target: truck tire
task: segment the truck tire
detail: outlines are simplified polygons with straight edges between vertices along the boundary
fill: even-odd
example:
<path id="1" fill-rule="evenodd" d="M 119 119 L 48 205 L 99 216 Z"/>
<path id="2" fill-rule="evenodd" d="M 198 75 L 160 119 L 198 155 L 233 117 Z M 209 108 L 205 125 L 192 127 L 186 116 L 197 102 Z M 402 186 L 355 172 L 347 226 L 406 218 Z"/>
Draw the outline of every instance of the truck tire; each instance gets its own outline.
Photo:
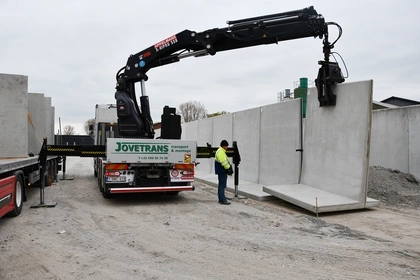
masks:
<path id="1" fill-rule="evenodd" d="M 166 192 L 167 194 L 171 196 L 175 196 L 179 194 L 179 191 L 172 191 L 170 192 Z"/>
<path id="2" fill-rule="evenodd" d="M 102 181 L 100 176 L 97 177 L 99 191 L 102 193 L 103 191 L 102 182 L 100 181 Z"/>
<path id="3" fill-rule="evenodd" d="M 103 186 L 102 190 L 102 194 L 104 198 L 109 199 L 111 196 L 111 194 L 106 186 Z"/>
<path id="4" fill-rule="evenodd" d="M 47 168 L 47 175 L 45 175 L 45 187 L 51 186 L 52 185 L 54 180 L 53 171 L 53 163 L 52 161 L 48 163 Z"/>
<path id="5" fill-rule="evenodd" d="M 22 177 L 18 174 L 14 176 L 16 176 L 16 180 L 14 188 L 14 204 L 15 206 L 13 210 L 6 215 L 6 216 L 13 217 L 19 216 L 21 212 L 23 207 L 24 195 L 24 189 L 23 181 Z"/>

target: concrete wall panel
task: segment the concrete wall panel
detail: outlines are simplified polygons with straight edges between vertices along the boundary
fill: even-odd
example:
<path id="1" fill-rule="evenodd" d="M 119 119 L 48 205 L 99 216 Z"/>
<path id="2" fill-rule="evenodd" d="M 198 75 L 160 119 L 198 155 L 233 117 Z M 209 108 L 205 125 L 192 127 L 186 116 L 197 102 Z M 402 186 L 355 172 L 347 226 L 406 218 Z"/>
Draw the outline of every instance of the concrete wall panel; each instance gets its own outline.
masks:
<path id="1" fill-rule="evenodd" d="M 239 150 L 241 156 L 240 171 L 240 177 L 244 180 L 254 182 L 258 182 L 258 178 L 260 163 L 260 140 L 261 118 L 261 109 L 258 108 L 238 112 L 233 114 L 233 140 L 237 141 Z M 232 146 L 231 142 L 228 143 Z"/>
<path id="2" fill-rule="evenodd" d="M 44 106 L 45 110 L 44 114 L 45 118 L 44 124 L 45 122 L 44 133 L 44 137 L 47 137 L 47 143 L 49 144 L 53 144 L 54 138 L 54 116 L 52 113 L 52 108 L 51 104 L 52 102 L 51 97 L 45 97 L 44 100 L 45 104 Z"/>
<path id="3" fill-rule="evenodd" d="M 225 139 L 229 142 L 229 146 L 232 146 L 233 141 L 237 139 L 233 139 L 233 114 L 226 114 L 224 115 L 223 115 L 211 118 L 212 120 L 213 118 L 213 135 L 211 136 L 211 140 L 209 143 L 214 147 L 219 147 L 221 141 Z"/>
<path id="4" fill-rule="evenodd" d="M 373 166 L 382 166 L 388 168 L 397 169 L 403 172 L 408 172 L 409 169 L 408 148 L 409 139 L 408 134 L 409 124 L 407 115 L 408 115 L 407 109 L 401 108 L 394 109 L 374 110 L 372 116 L 371 150 L 370 165 Z"/>
<path id="5" fill-rule="evenodd" d="M 369 152 L 372 102 L 373 81 L 340 84 L 335 87 L 334 92 L 337 96 L 337 106 L 325 107 L 319 107 L 316 87 L 309 90 L 305 124 L 302 173 L 301 183 L 315 188 L 352 199 L 362 203 L 366 203 L 367 181 L 367 172 L 369 164 Z"/>
<path id="6" fill-rule="evenodd" d="M 299 183 L 301 154 L 295 150 L 301 149 L 301 120 L 301 98 L 289 101 L 278 103 L 272 105 L 261 107 L 261 124 L 259 173 L 258 184 L 271 185 L 294 184 Z"/>
<path id="7" fill-rule="evenodd" d="M 209 143 L 214 147 L 218 147 L 220 146 L 220 142 L 224 139 L 228 141 L 229 142 L 229 146 L 231 147 L 234 139 L 233 138 L 233 133 L 232 129 L 233 125 L 233 115 L 231 114 L 227 114 L 223 115 L 211 118 L 212 120 L 213 118 L 213 133 L 211 136 L 212 140 L 207 143 Z M 211 158 L 210 161 L 211 173 L 215 174 L 214 173 L 214 158 Z M 232 161 L 231 158 L 230 161 Z"/>
<path id="8" fill-rule="evenodd" d="M 28 128 L 27 121 L 28 99 L 28 77 L 20 75 L 0 74 L 0 157 L 27 157 L 28 147 Z"/>
<path id="9" fill-rule="evenodd" d="M 420 179 L 420 106 L 414 106 L 408 108 L 409 138 L 408 151 L 409 164 L 409 168 L 408 172 Z"/>
<path id="10" fill-rule="evenodd" d="M 207 119 L 203 119 L 198 121 L 197 128 L 197 145 L 200 146 L 205 146 L 207 142 L 208 143 L 212 144 L 213 134 L 213 118 L 209 118 Z M 213 160 L 211 159 L 203 159 L 205 158 L 197 160 L 201 163 L 197 166 L 196 170 L 211 173 L 212 171 Z"/>
<path id="11" fill-rule="evenodd" d="M 182 126 L 182 134 L 181 139 L 186 140 L 196 140 L 197 138 L 197 130 L 198 122 L 196 121 L 192 122 L 184 123 L 180 126 Z M 199 143 L 198 145 L 200 146 Z"/>
<path id="12" fill-rule="evenodd" d="M 45 135 L 45 101 L 44 94 L 38 93 L 28 93 L 28 111 L 30 115 L 30 120 L 28 120 L 28 152 L 31 152 L 35 154 L 39 154 L 42 144 L 43 139 Z"/>
<path id="13" fill-rule="evenodd" d="M 52 134 L 50 140 L 48 142 L 52 144 L 56 144 L 55 141 L 55 136 L 54 138 L 55 132 L 55 108 L 53 105 L 51 108 L 50 115 L 51 113 L 50 118 L 51 121 L 52 119 Z"/>

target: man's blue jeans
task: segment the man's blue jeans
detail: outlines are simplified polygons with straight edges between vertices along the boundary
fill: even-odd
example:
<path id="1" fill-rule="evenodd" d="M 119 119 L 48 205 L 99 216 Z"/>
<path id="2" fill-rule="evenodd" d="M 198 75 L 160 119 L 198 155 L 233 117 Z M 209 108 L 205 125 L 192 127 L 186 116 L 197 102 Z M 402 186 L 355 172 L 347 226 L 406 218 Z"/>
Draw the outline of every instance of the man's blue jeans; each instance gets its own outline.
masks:
<path id="1" fill-rule="evenodd" d="M 225 189 L 227 185 L 227 174 L 218 174 L 218 196 L 219 202 L 223 202 L 227 201 L 225 194 Z"/>

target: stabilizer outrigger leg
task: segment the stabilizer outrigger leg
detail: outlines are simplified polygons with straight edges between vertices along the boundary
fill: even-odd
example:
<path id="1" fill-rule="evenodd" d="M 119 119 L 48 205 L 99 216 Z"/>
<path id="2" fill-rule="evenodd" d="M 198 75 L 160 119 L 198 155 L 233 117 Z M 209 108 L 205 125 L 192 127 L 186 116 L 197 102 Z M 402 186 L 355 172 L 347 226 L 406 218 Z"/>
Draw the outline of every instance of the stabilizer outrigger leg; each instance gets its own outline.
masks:
<path id="1" fill-rule="evenodd" d="M 44 202 L 45 194 L 44 195 L 45 183 L 45 175 L 47 163 L 47 138 L 44 138 L 43 144 L 41 150 L 39 157 L 39 159 L 41 166 L 41 173 L 40 198 L 40 202 L 39 204 L 30 206 L 30 208 L 52 208 L 56 206 L 57 204 L 56 202 L 48 204 Z"/>

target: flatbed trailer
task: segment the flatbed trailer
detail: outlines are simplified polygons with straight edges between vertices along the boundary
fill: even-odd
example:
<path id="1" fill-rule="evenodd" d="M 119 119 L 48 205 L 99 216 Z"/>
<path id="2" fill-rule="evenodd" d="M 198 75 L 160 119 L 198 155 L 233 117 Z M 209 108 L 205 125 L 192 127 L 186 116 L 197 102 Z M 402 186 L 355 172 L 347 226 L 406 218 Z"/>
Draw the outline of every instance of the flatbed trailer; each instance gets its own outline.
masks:
<path id="1" fill-rule="evenodd" d="M 51 185 L 53 181 L 57 179 L 57 174 L 60 169 L 61 158 L 57 156 L 50 156 L 46 158 L 44 166 L 42 165 L 38 156 L 32 156 L 34 157 L 20 158 L 0 158 L 0 218 L 4 216 L 19 216 L 22 210 L 23 204 L 27 199 L 26 192 L 26 187 L 39 187 Z"/>

